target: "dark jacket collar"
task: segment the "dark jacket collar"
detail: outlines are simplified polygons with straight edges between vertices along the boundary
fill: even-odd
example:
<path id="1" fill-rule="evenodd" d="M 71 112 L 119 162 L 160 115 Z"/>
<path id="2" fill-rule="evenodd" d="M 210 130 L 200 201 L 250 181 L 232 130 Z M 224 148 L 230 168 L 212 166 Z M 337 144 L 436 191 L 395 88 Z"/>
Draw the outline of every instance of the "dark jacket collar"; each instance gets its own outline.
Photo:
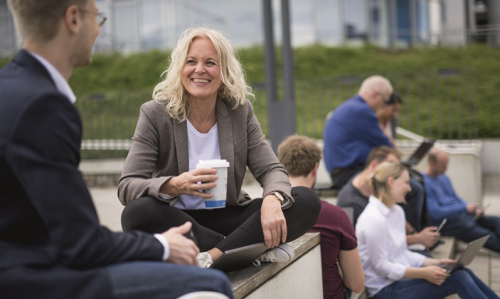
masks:
<path id="1" fill-rule="evenodd" d="M 55 84 L 47 69 L 37 60 L 34 56 L 24 49 L 21 49 L 18 53 L 13 59 L 12 61 L 17 64 L 23 67 L 29 68 L 30 70 L 31 71 L 37 73 L 37 74 L 46 78 L 55 86 Z"/>

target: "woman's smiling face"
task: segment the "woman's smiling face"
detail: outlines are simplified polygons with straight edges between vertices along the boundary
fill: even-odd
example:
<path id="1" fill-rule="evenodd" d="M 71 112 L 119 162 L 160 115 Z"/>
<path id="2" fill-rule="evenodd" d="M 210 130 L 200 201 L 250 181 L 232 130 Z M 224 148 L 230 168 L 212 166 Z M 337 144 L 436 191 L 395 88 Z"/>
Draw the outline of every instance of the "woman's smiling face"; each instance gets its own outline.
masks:
<path id="1" fill-rule="evenodd" d="M 189 98 L 210 99 L 216 99 L 218 90 L 221 85 L 220 65 L 219 64 L 217 52 L 210 39 L 203 37 L 199 37 L 194 39 L 189 49 L 182 72 L 182 82 L 189 95 Z"/>
<path id="2" fill-rule="evenodd" d="M 401 203 L 405 202 L 405 195 L 411 191 L 409 174 L 407 170 L 404 170 L 402 174 L 397 178 L 394 179 L 391 188 L 391 195 L 395 203 Z"/>

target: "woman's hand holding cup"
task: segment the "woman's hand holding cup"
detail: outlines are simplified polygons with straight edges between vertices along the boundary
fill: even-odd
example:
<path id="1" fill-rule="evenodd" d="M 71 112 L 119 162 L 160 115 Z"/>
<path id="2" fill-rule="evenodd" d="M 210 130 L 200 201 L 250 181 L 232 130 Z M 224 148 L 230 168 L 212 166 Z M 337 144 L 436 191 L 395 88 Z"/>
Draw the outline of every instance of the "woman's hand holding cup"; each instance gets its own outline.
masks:
<path id="1" fill-rule="evenodd" d="M 213 194 L 201 192 L 199 191 L 211 189 L 215 187 L 218 176 L 216 174 L 217 170 L 213 168 L 198 168 L 178 175 L 180 176 L 173 177 L 160 187 L 160 192 L 168 195 L 174 197 L 185 194 L 193 195 L 204 198 L 211 198 Z"/>

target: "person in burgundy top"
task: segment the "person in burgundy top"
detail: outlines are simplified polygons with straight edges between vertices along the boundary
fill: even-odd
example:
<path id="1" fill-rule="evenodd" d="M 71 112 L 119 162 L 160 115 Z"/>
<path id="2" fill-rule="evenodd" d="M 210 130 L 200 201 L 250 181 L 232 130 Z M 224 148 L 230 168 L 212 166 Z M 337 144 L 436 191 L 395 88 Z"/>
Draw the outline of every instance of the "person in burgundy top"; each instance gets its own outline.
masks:
<path id="1" fill-rule="evenodd" d="M 316 223 L 310 231 L 321 233 L 321 244 L 324 298 L 344 298 L 344 286 L 357 293 L 361 293 L 364 288 L 364 275 L 357 245 L 357 241 L 353 225 L 345 212 L 340 208 L 321 199 L 322 206 L 319 217 Z M 314 139 L 303 136 L 293 135 L 282 142 L 278 148 L 278 158 L 289 173 L 289 178 L 292 186 L 303 186 L 312 188 L 316 181 L 318 166 L 321 159 L 321 150 Z"/>

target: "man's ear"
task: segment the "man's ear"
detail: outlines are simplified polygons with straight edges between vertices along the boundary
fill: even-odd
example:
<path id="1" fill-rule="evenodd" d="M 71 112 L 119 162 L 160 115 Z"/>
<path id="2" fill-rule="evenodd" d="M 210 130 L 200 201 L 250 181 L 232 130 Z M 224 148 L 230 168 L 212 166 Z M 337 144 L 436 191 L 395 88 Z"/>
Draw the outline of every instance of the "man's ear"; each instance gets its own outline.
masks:
<path id="1" fill-rule="evenodd" d="M 316 163 L 314 167 L 311 172 L 313 177 L 317 177 L 317 173 L 319 165 L 319 163 Z"/>
<path id="2" fill-rule="evenodd" d="M 64 14 L 64 24 L 68 30 L 69 31 L 73 33 L 77 33 L 79 30 L 80 25 L 81 27 L 81 22 L 80 9 L 75 5 L 70 5 L 66 10 Z"/>

